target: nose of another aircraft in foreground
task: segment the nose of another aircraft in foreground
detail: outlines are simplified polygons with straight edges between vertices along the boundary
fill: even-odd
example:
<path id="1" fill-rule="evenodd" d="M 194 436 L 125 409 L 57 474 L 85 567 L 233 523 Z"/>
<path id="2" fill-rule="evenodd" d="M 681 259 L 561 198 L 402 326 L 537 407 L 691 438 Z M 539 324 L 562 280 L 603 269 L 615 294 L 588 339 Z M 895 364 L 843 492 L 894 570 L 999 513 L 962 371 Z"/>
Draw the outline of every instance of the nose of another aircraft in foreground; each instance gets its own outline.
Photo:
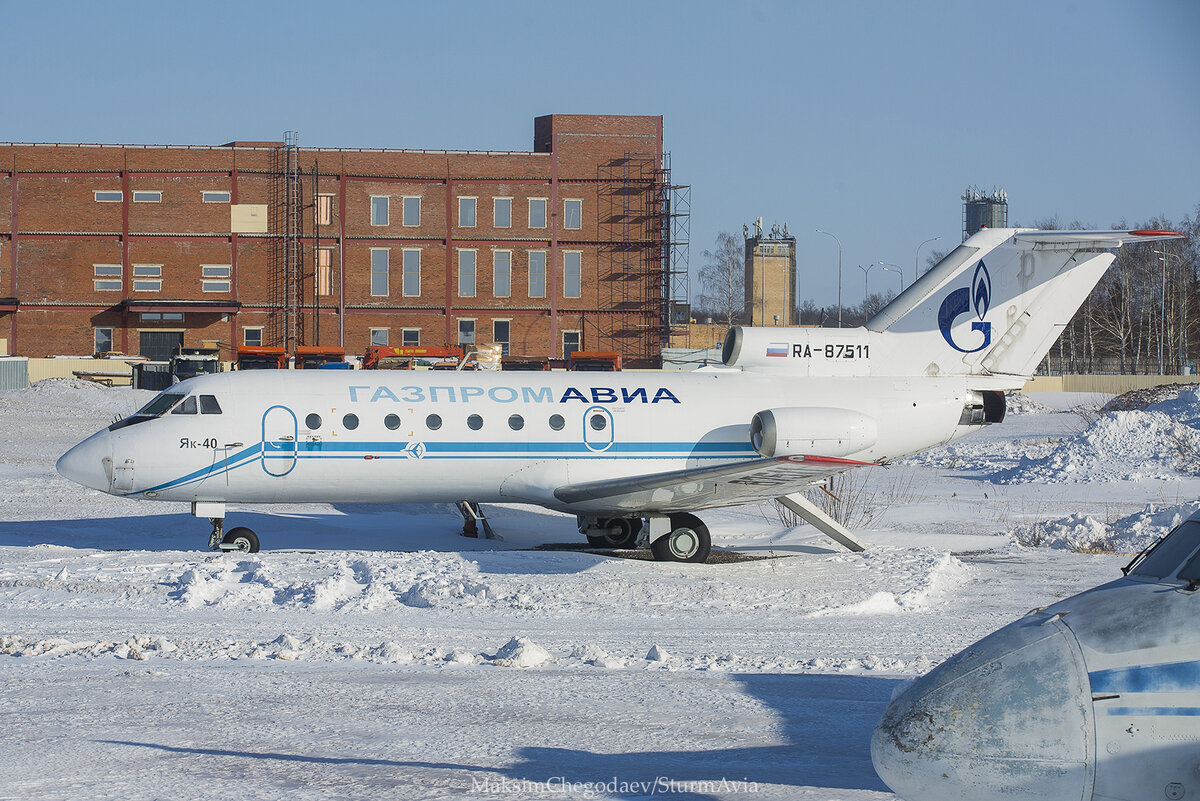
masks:
<path id="1" fill-rule="evenodd" d="M 106 492 L 110 491 L 110 481 L 106 461 L 111 462 L 111 433 L 103 429 L 72 448 L 60 457 L 56 465 L 58 473 L 68 479 L 84 486 Z"/>
<path id="2" fill-rule="evenodd" d="M 1081 798 L 1081 788 L 1091 788 L 1095 736 L 1090 717 L 1090 687 L 1078 645 L 1071 631 L 1054 616 L 1039 612 L 1008 625 L 945 662 L 902 692 L 891 702 L 872 736 L 872 762 L 886 785 L 909 801 L 960 799 L 983 801 Z"/>

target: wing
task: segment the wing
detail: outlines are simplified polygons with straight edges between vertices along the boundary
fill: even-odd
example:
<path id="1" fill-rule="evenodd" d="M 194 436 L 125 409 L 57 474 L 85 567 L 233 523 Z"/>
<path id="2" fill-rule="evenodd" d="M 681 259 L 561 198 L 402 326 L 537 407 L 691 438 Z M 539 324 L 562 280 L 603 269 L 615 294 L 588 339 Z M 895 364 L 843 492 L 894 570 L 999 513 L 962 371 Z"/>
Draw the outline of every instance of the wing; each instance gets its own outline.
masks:
<path id="1" fill-rule="evenodd" d="M 711 467 L 697 468 L 563 486 L 555 490 L 554 495 L 559 501 L 581 510 L 610 511 L 623 510 L 666 513 L 740 504 L 779 497 L 820 481 L 827 477 L 855 467 L 866 466 L 873 463 L 830 457 L 796 455 L 785 457 L 758 459 Z"/>

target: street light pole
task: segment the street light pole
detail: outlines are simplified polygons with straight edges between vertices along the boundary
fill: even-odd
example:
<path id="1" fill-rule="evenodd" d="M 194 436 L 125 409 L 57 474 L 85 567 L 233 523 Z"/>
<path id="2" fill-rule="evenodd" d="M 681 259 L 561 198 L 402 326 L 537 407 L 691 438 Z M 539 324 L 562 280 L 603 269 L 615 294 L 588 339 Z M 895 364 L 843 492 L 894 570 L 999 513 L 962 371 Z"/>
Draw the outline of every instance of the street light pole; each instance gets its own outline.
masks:
<path id="1" fill-rule="evenodd" d="M 872 264 L 865 268 L 858 264 L 858 268 L 864 272 L 864 307 L 863 305 L 864 317 L 866 312 L 866 302 L 869 295 L 868 284 L 869 271 L 876 265 Z"/>
<path id="2" fill-rule="evenodd" d="M 904 289 L 904 281 L 902 269 L 898 265 L 882 262 L 878 262 L 878 265 L 881 266 L 884 271 L 893 272 L 898 275 L 900 282 L 900 289 L 902 293 Z"/>
<path id="3" fill-rule="evenodd" d="M 925 240 L 918 245 L 914 257 L 914 282 L 916 281 L 919 275 L 919 252 L 921 247 L 927 243 L 940 240 L 940 236 Z"/>
<path id="4" fill-rule="evenodd" d="M 833 234 L 816 228 L 816 232 L 820 234 L 828 235 L 834 238 L 838 245 L 839 258 L 838 261 L 838 327 L 842 328 L 842 244 L 837 236 Z"/>

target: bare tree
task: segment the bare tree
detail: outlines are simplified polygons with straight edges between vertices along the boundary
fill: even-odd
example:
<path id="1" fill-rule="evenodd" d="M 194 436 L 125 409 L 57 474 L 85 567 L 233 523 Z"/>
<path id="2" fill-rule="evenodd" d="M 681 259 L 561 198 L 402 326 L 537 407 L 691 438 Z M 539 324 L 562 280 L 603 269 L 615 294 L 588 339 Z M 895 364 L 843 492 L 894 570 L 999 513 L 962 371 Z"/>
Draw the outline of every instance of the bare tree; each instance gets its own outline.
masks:
<path id="1" fill-rule="evenodd" d="M 699 300 L 702 307 L 731 328 L 745 311 L 745 260 L 744 243 L 740 243 L 733 234 L 722 232 L 718 234 L 715 249 L 703 251 L 704 265 L 699 274 L 702 290 Z"/>

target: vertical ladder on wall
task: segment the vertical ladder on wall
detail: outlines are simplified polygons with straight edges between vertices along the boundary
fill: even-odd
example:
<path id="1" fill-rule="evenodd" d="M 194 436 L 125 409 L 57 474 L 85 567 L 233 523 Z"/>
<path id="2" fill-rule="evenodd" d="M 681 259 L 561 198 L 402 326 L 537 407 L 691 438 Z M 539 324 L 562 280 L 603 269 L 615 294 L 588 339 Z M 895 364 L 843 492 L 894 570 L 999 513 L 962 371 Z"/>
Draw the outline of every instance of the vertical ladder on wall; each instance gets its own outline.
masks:
<path id="1" fill-rule="evenodd" d="M 262 345 L 273 347 L 285 346 L 286 329 L 284 320 L 287 295 L 286 249 L 284 236 L 286 209 L 286 147 L 276 147 L 271 152 L 269 168 L 270 172 L 268 220 L 268 313 Z"/>
<path id="2" fill-rule="evenodd" d="M 294 353 L 302 338 L 300 322 L 300 285 L 302 269 L 301 217 L 302 195 L 299 162 L 298 131 L 286 131 L 284 135 L 284 207 L 285 295 L 286 349 L 288 353 Z"/>

